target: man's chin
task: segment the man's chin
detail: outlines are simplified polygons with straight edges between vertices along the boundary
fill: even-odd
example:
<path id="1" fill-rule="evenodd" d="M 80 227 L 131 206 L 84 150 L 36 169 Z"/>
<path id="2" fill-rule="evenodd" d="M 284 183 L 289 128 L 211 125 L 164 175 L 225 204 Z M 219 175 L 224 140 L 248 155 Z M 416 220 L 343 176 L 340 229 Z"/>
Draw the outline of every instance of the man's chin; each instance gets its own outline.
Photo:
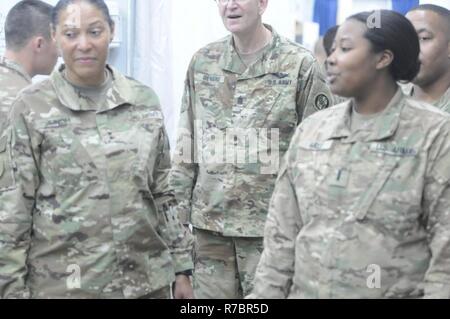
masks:
<path id="1" fill-rule="evenodd" d="M 419 76 L 416 77 L 416 78 L 411 81 L 411 83 L 420 87 L 424 85 L 426 82 L 426 81 L 423 77 Z"/>

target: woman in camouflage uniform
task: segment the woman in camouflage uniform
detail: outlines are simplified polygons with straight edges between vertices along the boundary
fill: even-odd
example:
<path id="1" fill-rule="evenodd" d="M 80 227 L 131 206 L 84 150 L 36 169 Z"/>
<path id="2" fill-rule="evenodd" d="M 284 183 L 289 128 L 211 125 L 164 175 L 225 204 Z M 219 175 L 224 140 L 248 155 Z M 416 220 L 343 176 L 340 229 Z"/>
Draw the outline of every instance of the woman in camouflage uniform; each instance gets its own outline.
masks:
<path id="1" fill-rule="evenodd" d="M 328 79 L 333 93 L 353 99 L 347 102 L 313 115 L 304 121 L 295 134 L 275 188 L 265 232 L 265 249 L 258 268 L 252 297 L 275 298 L 405 298 L 427 297 L 450 298 L 450 116 L 429 105 L 405 97 L 396 82 L 413 80 L 419 70 L 419 42 L 413 26 L 406 18 L 395 12 L 383 10 L 358 14 L 349 18 L 338 30 L 332 54 L 328 59 Z"/>
<path id="2" fill-rule="evenodd" d="M 6 135 L 0 141 L 0 298 L 170 298 L 170 284 L 175 280 L 175 298 L 188 298 L 194 296 L 187 274 L 193 267 L 191 258 L 192 238 L 179 221 L 176 213 L 173 193 L 168 184 L 170 166 L 168 141 L 157 96 L 151 89 L 138 82 L 128 78 L 106 64 L 109 44 L 113 38 L 114 26 L 104 0 L 62 0 L 56 5 L 53 17 L 53 32 L 65 63 L 49 79 L 22 92 L 13 107 Z"/>

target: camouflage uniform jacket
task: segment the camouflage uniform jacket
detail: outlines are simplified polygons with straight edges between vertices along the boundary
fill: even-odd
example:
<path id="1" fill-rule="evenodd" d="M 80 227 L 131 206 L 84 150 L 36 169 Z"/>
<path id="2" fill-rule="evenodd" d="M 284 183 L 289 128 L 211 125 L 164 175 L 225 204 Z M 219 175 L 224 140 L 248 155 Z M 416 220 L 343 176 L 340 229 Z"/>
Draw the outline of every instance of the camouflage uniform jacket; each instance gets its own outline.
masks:
<path id="1" fill-rule="evenodd" d="M 3 131 L 3 127 L 6 121 L 11 107 L 17 95 L 22 89 L 31 84 L 31 79 L 28 74 L 24 71 L 22 67 L 15 63 L 9 60 L 4 57 L 0 57 L 0 126 L 0 136 Z"/>
<path id="2" fill-rule="evenodd" d="M 234 47 L 231 35 L 202 49 L 194 55 L 188 70 L 181 113 L 177 145 L 171 179 L 184 221 L 192 223 L 195 227 L 220 233 L 226 236 L 251 237 L 262 237 L 269 203 L 279 167 L 279 160 L 288 148 L 290 140 L 298 124 L 306 117 L 318 110 L 329 106 L 332 99 L 318 63 L 306 49 L 280 36 L 273 30 L 272 42 L 263 54 L 262 58 L 248 67 L 243 64 Z"/>
<path id="3" fill-rule="evenodd" d="M 265 231 L 265 249 L 256 273 L 255 288 L 252 297 L 273 298 L 399 298 L 429 297 L 450 298 L 450 117 L 432 106 L 407 98 L 399 91 L 385 111 L 376 119 L 375 130 L 350 132 L 349 125 L 352 101 L 311 116 L 298 128 L 280 171 L 271 203 Z"/>
<path id="4" fill-rule="evenodd" d="M 445 112 L 450 113 L 450 87 L 449 87 L 442 97 L 433 103 L 431 104 L 438 108 Z M 405 84 L 407 85 L 402 85 L 403 92 L 407 95 L 413 97 L 414 93 L 414 85 L 410 84 Z"/>
<path id="5" fill-rule="evenodd" d="M 170 284 L 175 279 L 175 273 L 193 268 L 191 257 L 192 237 L 180 222 L 175 212 L 175 199 L 168 182 L 170 167 L 169 147 L 158 98 L 151 89 L 110 69 L 112 73 L 113 83 L 102 105 L 90 105 L 88 101 L 79 97 L 73 87 L 63 77 L 60 70 L 53 73 L 50 79 L 24 90 L 14 105 L 7 130 L 0 144 L 0 297 L 63 298 L 132 298 L 143 296 Z M 82 284 L 77 287 L 76 277 L 68 275 L 76 269 Z"/>

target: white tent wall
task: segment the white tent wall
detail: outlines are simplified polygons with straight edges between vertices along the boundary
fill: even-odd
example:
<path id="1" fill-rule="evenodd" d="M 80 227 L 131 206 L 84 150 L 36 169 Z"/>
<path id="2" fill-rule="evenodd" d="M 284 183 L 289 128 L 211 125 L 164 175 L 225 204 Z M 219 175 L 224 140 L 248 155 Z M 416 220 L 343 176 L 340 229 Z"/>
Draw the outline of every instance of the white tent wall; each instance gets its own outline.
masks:
<path id="1" fill-rule="evenodd" d="M 132 73 L 133 77 L 153 88 L 159 97 L 165 117 L 166 128 L 171 140 L 171 146 L 174 142 L 174 132 L 177 123 L 176 114 L 173 110 L 177 109 L 173 94 L 174 87 L 173 74 L 173 54 L 172 23 L 173 19 L 172 14 L 172 1 L 162 0 L 136 0 L 135 6 L 136 10 L 135 23 L 135 44 L 133 50 L 133 62 Z"/>

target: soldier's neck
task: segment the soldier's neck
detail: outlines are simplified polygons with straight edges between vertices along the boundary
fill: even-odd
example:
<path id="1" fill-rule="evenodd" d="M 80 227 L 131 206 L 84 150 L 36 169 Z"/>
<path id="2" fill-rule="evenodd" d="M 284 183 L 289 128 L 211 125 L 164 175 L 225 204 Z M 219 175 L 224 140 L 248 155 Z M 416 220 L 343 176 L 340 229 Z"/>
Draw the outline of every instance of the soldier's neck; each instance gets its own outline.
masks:
<path id="1" fill-rule="evenodd" d="M 256 29 L 250 32 L 243 34 L 233 34 L 234 44 L 236 49 L 239 53 L 246 54 L 251 54 L 257 52 L 269 44 L 272 38 L 272 32 L 266 28 L 262 23 Z"/>
<path id="2" fill-rule="evenodd" d="M 380 78 L 377 80 L 373 81 L 372 85 L 366 88 L 366 90 L 359 95 L 354 97 L 355 103 L 355 108 L 357 112 L 363 115 L 367 115 L 379 113 L 383 111 L 389 104 L 389 103 L 398 91 L 398 86 L 396 82 L 392 79 L 384 78 L 386 79 Z"/>
<path id="3" fill-rule="evenodd" d="M 7 59 L 17 64 L 22 67 L 22 68 L 31 78 L 35 75 L 33 71 L 32 62 L 31 64 L 31 59 L 27 53 L 22 51 L 18 51 L 18 52 L 10 50 L 11 49 L 6 49 L 4 56 Z"/>
<path id="4" fill-rule="evenodd" d="M 444 75 L 444 77 L 428 85 L 421 87 L 417 85 L 414 85 L 413 97 L 421 101 L 429 103 L 433 103 L 437 101 L 446 93 L 450 86 L 450 71 Z"/>

